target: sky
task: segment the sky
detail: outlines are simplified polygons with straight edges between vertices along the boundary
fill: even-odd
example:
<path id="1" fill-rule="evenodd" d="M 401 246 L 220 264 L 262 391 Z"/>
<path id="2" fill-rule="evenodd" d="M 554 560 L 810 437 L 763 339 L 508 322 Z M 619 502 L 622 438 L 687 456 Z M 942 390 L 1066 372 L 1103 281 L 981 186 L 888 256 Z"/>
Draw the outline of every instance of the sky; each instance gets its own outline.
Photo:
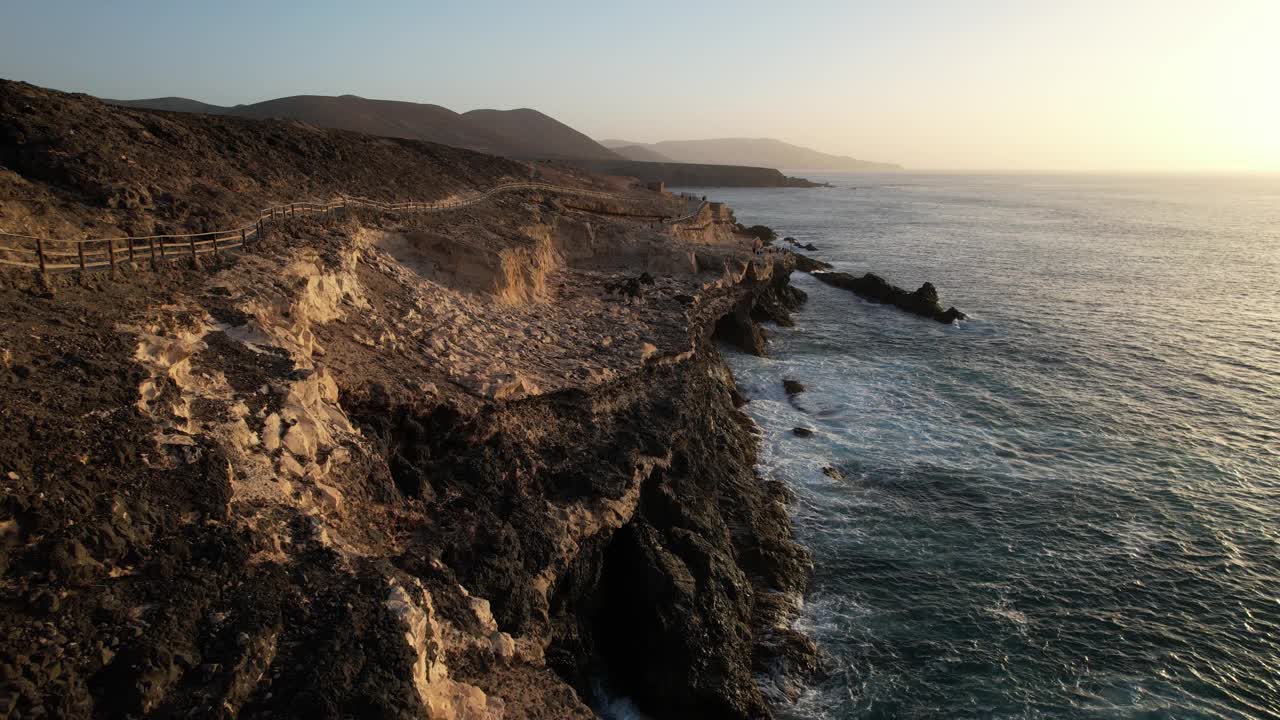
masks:
<path id="1" fill-rule="evenodd" d="M 650 141 L 723 137 L 771 137 L 829 152 L 926 169 L 1118 171 L 1280 172 L 1280 0 L 910 0 L 630 2 L 349 2 L 249 2 L 4 0 L 0 33 L 0 77 L 120 99 L 176 95 L 228 106 L 296 94 L 341 94 L 434 103 L 458 109 L 534 107 L 594 137 Z"/>

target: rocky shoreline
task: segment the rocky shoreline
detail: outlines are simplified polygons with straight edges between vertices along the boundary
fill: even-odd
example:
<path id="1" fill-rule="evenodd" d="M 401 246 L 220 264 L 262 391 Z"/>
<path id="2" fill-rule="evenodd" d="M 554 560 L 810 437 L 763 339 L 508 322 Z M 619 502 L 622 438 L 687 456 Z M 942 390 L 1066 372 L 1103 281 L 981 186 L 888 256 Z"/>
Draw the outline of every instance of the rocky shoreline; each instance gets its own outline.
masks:
<path id="1" fill-rule="evenodd" d="M 0 473 L 0 717 L 197 717 L 591 718 L 609 697 L 626 697 L 652 718 L 767 718 L 819 671 L 817 648 L 792 626 L 809 576 L 811 558 L 793 538 L 784 485 L 755 474 L 758 436 L 716 342 L 761 355 L 768 345 L 762 321 L 787 326 L 806 296 L 789 282 L 797 267 L 823 277 L 825 264 L 788 252 L 759 252 L 771 229 L 741 225 L 721 203 L 704 204 L 694 221 L 668 228 L 654 219 L 684 214 L 684 200 L 622 179 L 578 174 L 437 146 L 273 122 L 129 110 L 17 83 L 0 83 L 0 227 L 28 235 L 172 233 L 229 226 L 273 197 L 330 197 L 356 184 L 373 199 L 449 198 L 536 174 L 544 182 L 603 192 L 572 202 L 534 188 L 449 212 L 390 215 L 360 209 L 275 223 L 247 252 L 121 264 L 109 273 L 0 272 Z M 888 302 L 931 312 L 930 298 L 893 289 Z"/>
<path id="2" fill-rule="evenodd" d="M 817 665 L 814 647 L 790 626 L 808 575 L 809 555 L 792 537 L 783 485 L 755 476 L 756 433 L 714 339 L 762 352 L 762 319 L 785 323 L 804 296 L 789 286 L 793 255 L 753 255 L 756 238 L 740 233 L 727 207 L 675 237 L 653 227 L 654 215 L 674 214 L 680 200 L 605 179 L 539 170 L 545 180 L 618 191 L 620 200 L 570 206 L 533 191 L 452 213 L 388 217 L 359 212 L 279 224 L 253 252 L 45 278 L 17 271 L 0 276 L 0 390 L 7 433 L 0 440 L 0 714 L 16 717 L 274 717 L 587 718 L 601 686 L 657 717 L 761 718 Z M 397 154 L 363 136 L 294 125 L 109 108 L 94 100 L 5 82 L 0 87 L 1 226 L 29 233 L 218 227 L 273 194 L 325 193 L 359 180 L 372 197 L 443 196 L 531 172 L 518 162 L 399 140 Z"/>
<path id="3" fill-rule="evenodd" d="M 378 715 L 445 717 L 586 717 L 600 682 L 661 717 L 769 717 L 758 676 L 771 676 L 779 688 L 816 667 L 814 647 L 789 626 L 808 574 L 808 555 L 792 538 L 782 485 L 753 473 L 756 439 L 730 374 L 711 343 L 718 313 L 761 316 L 787 286 L 785 271 L 768 280 L 725 287 L 691 317 L 693 353 L 611 382 L 513 401 L 447 402 L 380 381 L 352 386 L 341 371 L 321 380 L 319 406 L 340 410 L 361 440 L 319 450 L 295 480 L 295 497 L 272 503 L 269 491 L 249 500 L 247 468 L 213 422 L 177 445 L 162 416 L 138 415 L 101 400 L 116 429 L 85 421 L 59 426 L 71 409 L 51 400 L 65 369 L 23 347 L 2 391 L 36 422 L 25 442 L 6 441 L 5 566 L 11 615 L 4 621 L 3 665 L 12 706 L 82 717 L 160 712 L 291 717 L 325 716 L 358 707 Z M 265 397 L 194 398 L 192 421 L 234 413 L 234 404 L 288 405 L 316 376 L 281 358 L 247 356 L 224 330 L 205 335 L 186 372 L 208 378 L 218 367 L 233 387 L 269 386 Z M 91 301 L 102 287 L 57 287 L 52 298 L 34 297 L 13 282 L 5 298 L 41 320 Z M 130 376 L 130 353 L 80 353 L 92 371 Z M 110 432 L 115 442 L 92 442 L 79 460 L 44 449 Z M 112 334 L 71 329 L 64 342 L 97 347 Z M 161 396 L 183 404 L 187 389 L 169 371 Z M 280 476 L 304 457 L 280 449 Z M 207 309 L 214 316 L 233 313 L 215 292 Z M 165 284 L 182 288 L 193 271 L 174 270 Z M 337 337 L 324 334 L 328 354 L 339 351 Z M 399 638 L 404 624 L 415 628 L 407 645 Z M 339 391 L 325 399 L 324 381 Z"/>

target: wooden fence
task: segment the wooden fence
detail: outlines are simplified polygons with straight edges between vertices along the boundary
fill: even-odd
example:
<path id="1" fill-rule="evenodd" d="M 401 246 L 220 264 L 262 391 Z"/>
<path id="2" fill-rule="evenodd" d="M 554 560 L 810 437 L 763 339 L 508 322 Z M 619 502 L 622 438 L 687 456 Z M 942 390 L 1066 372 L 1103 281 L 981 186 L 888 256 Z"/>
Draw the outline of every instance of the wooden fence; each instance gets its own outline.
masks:
<path id="1" fill-rule="evenodd" d="M 263 237 L 264 224 L 309 215 L 323 215 L 352 208 L 368 208 L 384 212 L 435 212 L 456 209 L 483 202 L 500 193 L 527 190 L 539 190 L 601 199 L 624 200 L 632 199 L 620 194 L 574 188 L 539 182 L 512 182 L 498 185 L 482 192 L 434 201 L 414 201 L 391 203 L 357 197 L 347 197 L 330 203 L 298 202 L 278 205 L 264 210 L 256 220 L 243 227 L 212 232 L 71 240 L 36 237 L 0 231 L 0 265 L 28 268 L 44 273 L 52 271 L 115 268 L 118 264 L 142 260 L 154 263 L 181 257 L 195 258 L 204 254 L 217 254 L 249 245 Z M 691 215 L 666 221 L 673 225 L 696 217 L 696 211 Z"/>

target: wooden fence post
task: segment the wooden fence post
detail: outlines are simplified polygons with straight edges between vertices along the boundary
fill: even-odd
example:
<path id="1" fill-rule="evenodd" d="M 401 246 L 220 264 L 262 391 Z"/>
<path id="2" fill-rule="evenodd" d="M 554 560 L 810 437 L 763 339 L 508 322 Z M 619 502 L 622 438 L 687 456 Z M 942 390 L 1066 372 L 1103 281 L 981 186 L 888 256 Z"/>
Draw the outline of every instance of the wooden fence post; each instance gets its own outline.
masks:
<path id="1" fill-rule="evenodd" d="M 130 263 L 134 262 L 134 249 L 133 238 L 131 237 L 127 239 L 128 257 Z"/>
<path id="2" fill-rule="evenodd" d="M 165 258 L 166 254 L 165 247 L 165 242 L 166 236 L 159 236 L 159 256 L 162 262 Z M 154 247 L 155 241 L 153 238 L 153 260 L 154 258 Z"/>
<path id="3" fill-rule="evenodd" d="M 79 264 L 79 267 L 82 272 L 85 270 L 85 263 L 83 246 L 83 242 L 77 242 L 77 248 Z"/>
<path id="4" fill-rule="evenodd" d="M 116 268 L 116 261 L 114 247 L 114 240 L 107 240 L 107 245 L 110 268 L 114 272 Z"/>
<path id="5" fill-rule="evenodd" d="M 247 242 L 247 232 L 243 227 L 240 231 L 241 241 L 241 247 L 245 246 Z"/>
<path id="6" fill-rule="evenodd" d="M 194 236 L 190 236 L 189 239 L 189 245 L 192 261 L 193 259 L 193 264 L 195 263 L 197 258 L 196 243 Z"/>

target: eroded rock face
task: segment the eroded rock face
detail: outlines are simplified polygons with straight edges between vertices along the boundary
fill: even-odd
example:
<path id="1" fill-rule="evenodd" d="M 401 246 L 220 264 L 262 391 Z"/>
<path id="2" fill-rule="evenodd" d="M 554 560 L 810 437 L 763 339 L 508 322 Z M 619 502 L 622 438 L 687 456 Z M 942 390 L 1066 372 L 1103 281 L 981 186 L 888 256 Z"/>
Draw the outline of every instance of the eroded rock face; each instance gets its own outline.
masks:
<path id="1" fill-rule="evenodd" d="M 786 624 L 788 608 L 769 605 L 766 596 L 800 592 L 807 578 L 809 555 L 790 539 L 789 520 L 771 488 L 753 475 L 754 444 L 749 421 L 734 408 L 728 387 L 711 378 L 725 372 L 714 370 L 680 388 L 688 399 L 682 409 L 692 426 L 677 436 L 671 465 L 647 484 L 634 520 L 617 533 L 606 549 L 602 571 L 604 598 L 595 624 L 596 642 L 616 686 L 658 717 L 766 718 L 770 713 L 754 675 L 777 673 L 776 663 L 791 662 L 768 641 L 767 628 Z M 705 427 L 721 428 L 715 435 L 698 430 Z"/>
<path id="2" fill-rule="evenodd" d="M 826 283 L 853 292 L 863 298 L 880 303 L 891 304 L 912 313 L 926 317 L 948 324 L 965 319 L 966 315 L 953 307 L 943 310 L 935 287 L 926 281 L 918 290 L 910 293 L 889 283 L 875 274 L 868 273 L 858 278 L 846 273 L 823 271 L 814 271 L 812 276 Z"/>
<path id="3" fill-rule="evenodd" d="M 784 322 L 803 297 L 788 287 L 789 261 L 744 253 L 727 207 L 707 208 L 708 226 L 677 239 L 614 208 L 552 209 L 537 198 L 511 198 L 453 219 L 398 219 L 372 229 L 353 216 L 278 228 L 252 252 L 205 262 L 59 284 L 54 294 L 0 285 L 0 389 L 6 433 L 0 434 L 0 569 L 5 573 L 0 621 L 0 710 L 24 717 L 186 717 L 589 718 L 593 687 L 603 681 L 657 716 L 767 718 L 773 690 L 814 668 L 814 650 L 791 626 L 809 559 L 791 537 L 781 486 L 753 474 L 755 441 L 731 377 L 710 340 L 727 316 L 763 349 L 760 321 Z M 307 187 L 308 174 L 327 173 L 322 190 L 351 178 L 373 183 L 379 168 L 330 167 L 334 148 L 373 144 L 277 123 L 265 134 L 302 144 L 301 170 L 278 178 L 280 189 Z M 127 113 L 110 137 L 198 133 L 206 124 Z M 489 253 L 450 265 L 443 248 L 397 242 L 467 236 Z M 473 169 L 482 177 L 519 167 L 489 158 Z M 219 223 L 252 199 L 245 194 L 209 217 Z M 91 102 L 76 122 L 106 122 Z"/>
<path id="4" fill-rule="evenodd" d="M 808 556 L 793 540 L 779 491 L 754 476 L 754 442 L 748 419 L 735 408 L 728 371 L 709 348 L 694 359 L 584 394 L 527 401 L 470 418 L 408 414 L 378 405 L 358 411 L 398 452 L 417 457 L 430 497 L 467 496 L 466 506 L 436 501 L 409 553 L 434 551 L 468 589 L 491 600 L 497 624 L 522 642 L 540 647 L 548 663 L 586 698 L 600 678 L 659 715 L 673 711 L 699 717 L 765 718 L 769 711 L 755 676 L 813 664 L 794 660 L 813 650 L 802 641 L 788 646 L 775 639 L 787 633 L 794 606 L 756 601 L 777 595 L 798 596 L 808 575 Z M 462 675 L 463 680 L 486 688 L 494 681 Z M 379 418 L 401 416 L 400 425 L 381 424 Z"/>
<path id="5" fill-rule="evenodd" d="M 767 347 L 767 339 L 765 332 L 751 316 L 752 303 L 745 302 L 735 307 L 732 313 L 726 314 L 717 321 L 715 332 L 716 339 L 729 344 L 744 352 L 763 357 Z"/>
<path id="6" fill-rule="evenodd" d="M 715 338 L 753 355 L 762 356 L 767 352 L 767 335 L 759 323 L 771 320 L 781 326 L 788 327 L 794 325 L 789 313 L 799 308 L 807 299 L 806 293 L 789 285 L 791 267 L 789 258 L 771 264 L 769 273 L 763 276 L 755 271 L 755 263 L 749 266 L 740 280 L 752 285 L 752 292 L 743 294 L 730 312 L 723 315 L 717 320 L 714 331 Z"/>

